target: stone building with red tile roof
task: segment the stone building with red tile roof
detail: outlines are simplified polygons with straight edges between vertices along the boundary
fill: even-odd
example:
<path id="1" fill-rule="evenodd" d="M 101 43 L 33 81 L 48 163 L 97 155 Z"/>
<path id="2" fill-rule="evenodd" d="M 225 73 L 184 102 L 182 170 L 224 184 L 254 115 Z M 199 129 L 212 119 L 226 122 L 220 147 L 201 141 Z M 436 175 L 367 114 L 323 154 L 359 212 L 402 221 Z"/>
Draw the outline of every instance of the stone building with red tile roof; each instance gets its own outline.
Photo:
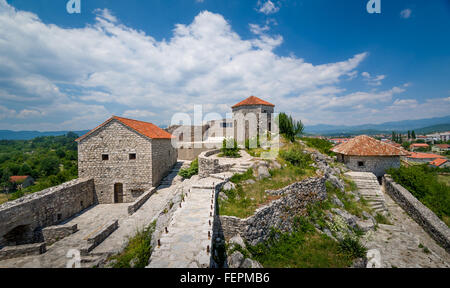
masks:
<path id="1" fill-rule="evenodd" d="M 275 105 L 259 98 L 251 95 L 250 97 L 232 106 L 234 133 L 234 137 L 239 143 L 243 143 L 245 140 L 250 139 L 267 132 L 272 132 L 274 126 L 272 117 L 274 112 Z"/>
<path id="2" fill-rule="evenodd" d="M 76 140 L 78 144 L 78 178 L 94 178 L 97 202 L 101 204 L 133 202 L 147 190 L 158 185 L 162 179 L 172 168 L 177 161 L 177 151 L 172 145 L 172 135 L 166 131 L 151 123 L 114 116 Z"/>
<path id="3" fill-rule="evenodd" d="M 375 139 L 366 135 L 362 135 L 351 139 L 347 142 L 334 147 L 330 150 L 337 154 L 338 161 L 345 163 L 348 168 L 354 171 L 365 172 L 373 172 L 378 178 L 384 175 L 386 170 L 390 168 L 396 168 L 400 167 L 400 157 L 409 155 L 409 152 L 402 149 Z"/>
<path id="4" fill-rule="evenodd" d="M 29 187 L 30 186 L 34 184 L 34 179 L 30 176 L 11 176 L 9 180 L 12 183 L 16 184 L 18 190 Z"/>

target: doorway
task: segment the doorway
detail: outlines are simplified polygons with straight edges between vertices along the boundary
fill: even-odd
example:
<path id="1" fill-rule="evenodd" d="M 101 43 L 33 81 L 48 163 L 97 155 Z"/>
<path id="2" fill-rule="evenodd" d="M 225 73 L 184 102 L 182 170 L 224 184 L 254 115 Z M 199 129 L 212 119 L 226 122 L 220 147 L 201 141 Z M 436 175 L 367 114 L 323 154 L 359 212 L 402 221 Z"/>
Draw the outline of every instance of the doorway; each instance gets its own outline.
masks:
<path id="1" fill-rule="evenodd" d="M 118 183 L 114 184 L 114 203 L 123 203 L 123 184 L 121 183 Z"/>

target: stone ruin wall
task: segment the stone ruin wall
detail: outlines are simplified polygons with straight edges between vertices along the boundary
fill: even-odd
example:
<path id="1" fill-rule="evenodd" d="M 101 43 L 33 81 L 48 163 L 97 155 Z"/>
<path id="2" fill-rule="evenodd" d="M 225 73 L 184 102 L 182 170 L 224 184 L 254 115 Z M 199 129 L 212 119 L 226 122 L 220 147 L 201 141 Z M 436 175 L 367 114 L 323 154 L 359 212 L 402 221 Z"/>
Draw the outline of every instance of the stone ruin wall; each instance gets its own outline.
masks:
<path id="1" fill-rule="evenodd" d="M 5 245 L 17 245 L 34 243 L 43 241 L 42 229 L 62 222 L 96 203 L 96 199 L 94 183 L 93 179 L 78 179 L 28 195 L 14 201 L 8 202 L 0 206 L 0 246 Z"/>
<path id="2" fill-rule="evenodd" d="M 199 172 L 198 174 L 200 178 L 205 178 L 211 176 L 209 175 L 227 171 L 231 169 L 231 165 L 220 165 L 219 160 L 219 159 L 209 157 L 220 152 L 220 149 L 218 149 L 214 150 L 206 151 L 200 154 L 198 158 L 199 164 Z"/>
<path id="3" fill-rule="evenodd" d="M 305 215 L 308 204 L 326 199 L 327 194 L 325 183 L 326 179 L 323 177 L 318 178 L 311 178 L 298 182 L 276 191 L 266 191 L 273 195 L 280 195 L 281 198 L 273 201 L 267 205 L 260 208 L 251 216 L 245 219 L 241 219 L 233 216 L 215 216 L 215 235 L 222 235 L 227 241 L 234 236 L 238 234 L 252 245 L 255 245 L 260 242 L 267 240 L 272 227 L 280 230 L 284 232 L 291 231 L 294 218 L 297 215 Z"/>

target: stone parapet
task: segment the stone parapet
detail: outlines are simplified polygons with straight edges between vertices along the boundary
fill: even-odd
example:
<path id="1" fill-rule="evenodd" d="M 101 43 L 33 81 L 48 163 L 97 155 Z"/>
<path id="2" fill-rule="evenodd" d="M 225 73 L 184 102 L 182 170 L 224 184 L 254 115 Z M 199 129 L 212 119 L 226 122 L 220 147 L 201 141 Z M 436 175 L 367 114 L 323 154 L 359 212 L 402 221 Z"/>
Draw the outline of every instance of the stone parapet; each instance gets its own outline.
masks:
<path id="1" fill-rule="evenodd" d="M 383 177 L 383 185 L 386 193 L 388 193 L 394 200 L 401 207 L 406 211 L 408 215 L 416 221 L 432 238 L 450 253 L 450 230 L 447 225 L 436 216 L 429 208 L 424 205 L 417 199 L 406 189 L 394 181 L 388 174 Z"/>

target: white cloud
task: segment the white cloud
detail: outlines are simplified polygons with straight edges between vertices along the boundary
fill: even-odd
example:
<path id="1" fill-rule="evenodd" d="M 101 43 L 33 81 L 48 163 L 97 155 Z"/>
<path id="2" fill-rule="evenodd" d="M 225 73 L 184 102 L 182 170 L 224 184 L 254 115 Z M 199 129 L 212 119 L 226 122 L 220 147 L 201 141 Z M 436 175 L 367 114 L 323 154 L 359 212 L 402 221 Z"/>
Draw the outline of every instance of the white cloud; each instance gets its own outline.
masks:
<path id="1" fill-rule="evenodd" d="M 280 9 L 280 7 L 277 7 L 272 1 L 268 0 L 264 2 L 261 2 L 261 0 L 258 0 L 257 8 L 258 6 L 258 11 L 267 15 L 277 13 Z"/>
<path id="2" fill-rule="evenodd" d="M 364 78 L 366 82 L 370 85 L 374 86 L 378 86 L 382 85 L 382 79 L 383 81 L 386 77 L 385 75 L 381 75 L 373 76 L 373 77 L 367 72 L 362 72 L 361 74 Z"/>
<path id="3" fill-rule="evenodd" d="M 293 114 L 312 123 L 354 122 L 354 107 L 362 106 L 361 111 L 376 104 L 392 105 L 396 95 L 404 91 L 406 86 L 396 87 L 382 91 L 347 91 L 341 87 L 342 81 L 354 77 L 361 62 L 369 56 L 364 52 L 338 62 L 316 65 L 294 55 L 278 56 L 273 50 L 284 43 L 281 35 L 269 36 L 267 26 L 250 26 L 255 36 L 250 39 L 242 39 L 221 15 L 205 11 L 198 14 L 191 24 L 176 24 L 172 36 L 160 41 L 155 40 L 152 36 L 124 25 L 108 10 L 97 10 L 96 22 L 83 28 L 67 29 L 55 25 L 45 24 L 34 14 L 16 10 L 4 1 L 0 0 L 0 96 L 0 129 L 77 130 L 93 128 L 113 114 L 150 121 L 162 125 L 168 125 L 173 114 L 177 112 L 191 112 L 194 104 L 203 104 L 206 112 L 229 113 L 230 106 L 251 95 L 258 96 L 277 105 L 277 110 Z M 358 121 L 369 119 L 371 114 L 360 114 Z M 380 76 L 372 77 L 375 81 L 381 81 Z"/>
<path id="4" fill-rule="evenodd" d="M 412 14 L 412 10 L 410 9 L 405 9 L 401 11 L 400 14 L 401 18 L 406 19 L 410 18 Z"/>

